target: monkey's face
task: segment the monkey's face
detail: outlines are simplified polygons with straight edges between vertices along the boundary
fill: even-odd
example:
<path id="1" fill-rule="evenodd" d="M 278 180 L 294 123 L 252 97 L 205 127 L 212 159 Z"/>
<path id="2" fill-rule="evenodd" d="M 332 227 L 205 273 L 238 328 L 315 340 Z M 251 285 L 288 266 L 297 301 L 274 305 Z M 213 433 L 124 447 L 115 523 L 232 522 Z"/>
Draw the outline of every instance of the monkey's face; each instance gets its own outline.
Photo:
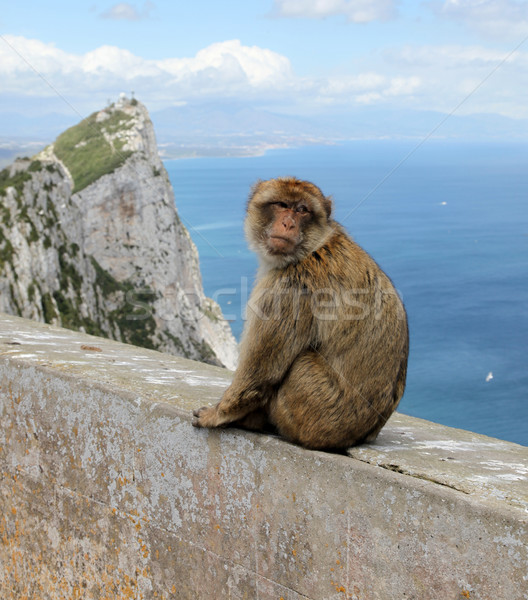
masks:
<path id="1" fill-rule="evenodd" d="M 251 246 L 265 262 L 274 267 L 281 267 L 291 263 L 300 261 L 323 244 L 330 230 L 329 219 L 331 208 L 331 200 L 324 197 L 320 190 L 312 184 L 292 178 L 281 178 L 257 183 L 249 200 L 245 227 L 248 240 Z"/>
<path id="2" fill-rule="evenodd" d="M 304 232 L 311 217 L 311 211 L 305 202 L 293 203 L 288 203 L 282 200 L 278 200 L 267 205 L 263 210 L 269 213 L 268 219 L 269 224 L 266 230 L 265 245 L 269 254 L 274 255 L 288 255 L 294 253 L 302 241 Z"/>

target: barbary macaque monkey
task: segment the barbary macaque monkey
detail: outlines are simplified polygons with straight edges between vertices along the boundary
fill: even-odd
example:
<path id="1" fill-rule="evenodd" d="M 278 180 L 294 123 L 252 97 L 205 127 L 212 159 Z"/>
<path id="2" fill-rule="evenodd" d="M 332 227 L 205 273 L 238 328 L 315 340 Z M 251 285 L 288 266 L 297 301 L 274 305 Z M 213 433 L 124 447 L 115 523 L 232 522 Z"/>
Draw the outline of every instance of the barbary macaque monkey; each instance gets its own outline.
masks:
<path id="1" fill-rule="evenodd" d="M 390 280 L 371 257 L 350 238 L 342 227 L 331 218 L 332 201 L 314 184 L 291 177 L 256 182 L 248 200 L 245 230 L 249 243 L 259 256 L 260 270 L 248 304 L 248 313 L 240 349 L 240 361 L 232 382 L 217 405 L 194 410 L 193 426 L 211 428 L 232 425 L 255 430 L 275 430 L 286 439 L 311 449 L 339 450 L 364 442 L 373 441 L 399 403 L 405 387 L 408 352 L 408 330 L 405 309 Z"/>

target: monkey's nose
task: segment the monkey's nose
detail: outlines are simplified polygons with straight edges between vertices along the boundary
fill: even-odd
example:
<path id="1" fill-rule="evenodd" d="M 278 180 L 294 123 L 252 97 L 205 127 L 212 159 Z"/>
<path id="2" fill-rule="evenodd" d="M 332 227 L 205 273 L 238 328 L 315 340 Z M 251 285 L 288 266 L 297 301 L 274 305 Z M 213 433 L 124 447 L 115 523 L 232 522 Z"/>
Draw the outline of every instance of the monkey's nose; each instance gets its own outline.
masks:
<path id="1" fill-rule="evenodd" d="M 294 228 L 295 226 L 295 222 L 293 218 L 289 217 L 285 217 L 282 221 L 282 224 L 285 230 L 288 231 Z"/>

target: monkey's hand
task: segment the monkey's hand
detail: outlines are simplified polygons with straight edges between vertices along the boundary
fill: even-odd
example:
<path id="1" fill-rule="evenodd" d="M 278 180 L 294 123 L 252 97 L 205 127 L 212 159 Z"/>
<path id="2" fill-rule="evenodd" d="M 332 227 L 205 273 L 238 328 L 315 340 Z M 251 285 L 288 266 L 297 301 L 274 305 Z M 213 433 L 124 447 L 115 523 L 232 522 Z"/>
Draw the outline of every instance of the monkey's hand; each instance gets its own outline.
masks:
<path id="1" fill-rule="evenodd" d="M 220 426 L 222 424 L 218 414 L 217 406 L 212 407 L 206 406 L 207 407 L 202 407 L 193 411 L 193 415 L 192 426 L 199 428 L 212 428 Z"/>

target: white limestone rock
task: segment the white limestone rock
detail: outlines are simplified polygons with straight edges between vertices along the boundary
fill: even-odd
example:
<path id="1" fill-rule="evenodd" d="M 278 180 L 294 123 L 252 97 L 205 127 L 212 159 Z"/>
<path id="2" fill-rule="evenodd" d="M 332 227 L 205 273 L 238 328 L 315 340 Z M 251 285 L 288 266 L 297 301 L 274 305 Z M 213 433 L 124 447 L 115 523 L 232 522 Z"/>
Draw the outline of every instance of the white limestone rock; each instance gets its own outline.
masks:
<path id="1" fill-rule="evenodd" d="M 238 354 L 237 344 L 217 304 L 204 296 L 196 247 L 178 217 L 168 175 L 158 154 L 153 127 L 146 109 L 141 103 L 121 98 L 119 102 L 93 115 L 62 135 L 32 160 L 19 160 L 0 174 L 0 311 L 85 331 L 191 358 L 235 368 Z"/>

